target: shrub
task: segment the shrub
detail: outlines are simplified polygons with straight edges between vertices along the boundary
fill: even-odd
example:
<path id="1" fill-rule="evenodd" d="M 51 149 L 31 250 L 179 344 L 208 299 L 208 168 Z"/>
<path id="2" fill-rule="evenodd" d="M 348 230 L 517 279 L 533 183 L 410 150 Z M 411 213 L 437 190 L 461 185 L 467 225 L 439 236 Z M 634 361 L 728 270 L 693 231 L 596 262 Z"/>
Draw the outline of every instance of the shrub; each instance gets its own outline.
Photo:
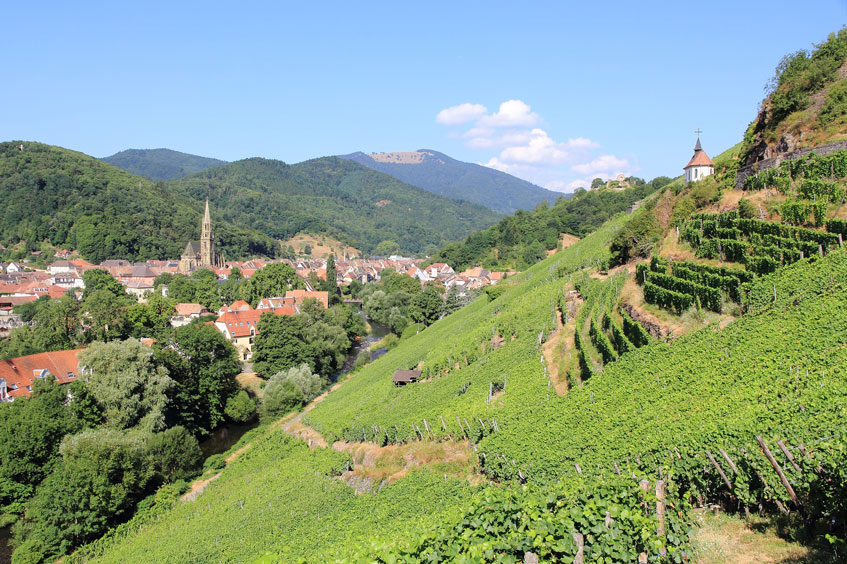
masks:
<path id="1" fill-rule="evenodd" d="M 203 471 L 206 472 L 212 470 L 218 470 L 223 469 L 226 465 L 226 460 L 224 454 L 216 454 L 208 457 L 204 463 L 203 467 Z"/>
<path id="2" fill-rule="evenodd" d="M 230 397 L 227 401 L 225 409 L 225 413 L 229 418 L 238 423 L 243 423 L 252 419 L 256 412 L 256 403 L 245 390 L 241 390 L 236 394 Z"/>
<path id="3" fill-rule="evenodd" d="M 182 426 L 175 426 L 161 433 L 152 434 L 147 442 L 147 451 L 156 471 L 165 481 L 172 481 L 177 478 L 186 478 L 192 476 L 203 456 L 197 439 Z"/>
<path id="4" fill-rule="evenodd" d="M 313 374 L 308 365 L 302 364 L 298 367 L 293 367 L 286 371 L 280 371 L 270 378 L 264 392 L 262 410 L 264 415 L 273 416 L 301 407 L 318 395 L 322 386 L 320 375 Z"/>

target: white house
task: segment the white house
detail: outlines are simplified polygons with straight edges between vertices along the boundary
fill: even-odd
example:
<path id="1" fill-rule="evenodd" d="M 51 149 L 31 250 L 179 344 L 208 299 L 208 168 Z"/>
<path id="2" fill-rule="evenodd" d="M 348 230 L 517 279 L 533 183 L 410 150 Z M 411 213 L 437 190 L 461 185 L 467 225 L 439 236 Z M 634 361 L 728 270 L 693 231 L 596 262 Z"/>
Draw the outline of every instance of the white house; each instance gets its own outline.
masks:
<path id="1" fill-rule="evenodd" d="M 714 174 L 714 164 L 702 148 L 698 137 L 694 150 L 694 154 L 688 164 L 684 167 L 685 183 L 695 182 L 710 175 Z"/>

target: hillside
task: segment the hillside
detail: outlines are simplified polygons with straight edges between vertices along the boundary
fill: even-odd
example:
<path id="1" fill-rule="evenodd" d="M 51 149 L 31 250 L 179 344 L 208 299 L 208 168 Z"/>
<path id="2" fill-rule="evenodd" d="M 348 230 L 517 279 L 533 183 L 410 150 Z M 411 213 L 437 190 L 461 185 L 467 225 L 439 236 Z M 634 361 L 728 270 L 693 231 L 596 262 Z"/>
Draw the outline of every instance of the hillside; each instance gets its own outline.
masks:
<path id="1" fill-rule="evenodd" d="M 378 557 L 383 561 L 453 561 L 445 555 L 457 550 L 481 563 L 495 560 L 483 554 L 493 542 L 515 561 L 531 550 L 550 560 L 572 561 L 577 550 L 570 532 L 597 531 L 584 537 L 586 562 L 608 552 L 611 562 L 633 562 L 639 552 L 655 550 L 656 513 L 635 524 L 627 516 L 640 513 L 638 479 L 656 480 L 660 469 L 673 477 L 665 543 L 670 555 L 692 554 L 688 534 L 686 495 L 761 501 L 768 511 L 791 503 L 765 459 L 744 457 L 759 452 L 753 435 L 762 434 L 772 447 L 782 438 L 791 447 L 805 441 L 815 460 L 807 464 L 797 452 L 798 471 L 783 465 L 804 500 L 819 486 L 814 464 L 836 492 L 845 485 L 833 474 L 839 443 L 839 407 L 847 398 L 847 376 L 842 369 L 847 342 L 847 293 L 847 255 L 839 250 L 816 262 L 797 264 L 791 271 L 762 278 L 750 291 L 766 299 L 774 285 L 780 298 L 722 330 L 713 325 L 667 343 L 646 342 L 603 366 L 596 344 L 604 341 L 578 328 L 585 340 L 578 348 L 545 346 L 574 323 L 587 325 L 619 299 L 622 277 L 586 278 L 585 267 L 610 260 L 608 245 L 633 217 L 620 215 L 609 225 L 515 277 L 509 283 L 409 339 L 341 384 L 303 418 L 306 423 L 345 452 L 350 444 L 429 444 L 425 437 L 447 444 L 469 437 L 479 454 L 479 467 L 486 478 L 511 487 L 468 487 L 435 460 L 390 483 L 373 482 L 374 492 L 359 496 L 337 478 L 347 466 L 366 474 L 369 462 L 327 449 L 293 445 L 278 426 L 267 427 L 195 502 L 164 506 L 147 518 L 142 514 L 116 537 L 92 551 L 93 562 L 121 562 L 147 559 L 180 562 L 248 562 L 267 552 L 266 563 L 298 559 L 316 563 L 339 558 L 349 562 Z M 584 365 L 564 395 L 556 394 L 550 353 L 567 363 L 574 353 Z M 738 467 L 736 488 L 728 490 L 704 455 L 722 448 Z M 421 367 L 424 381 L 397 389 L 390 381 L 395 368 Z M 577 287 L 586 303 L 565 305 L 573 287 Z M 524 510 L 536 516 L 530 524 L 521 520 Z M 498 534 L 504 522 L 517 529 Z M 811 481 L 811 490 L 800 482 L 801 474 Z M 763 489 L 756 472 L 772 486 Z"/>
<path id="2" fill-rule="evenodd" d="M 403 183 L 387 175 L 335 157 L 327 157 L 290 165 L 275 160 L 252 158 L 224 165 L 167 183 L 168 191 L 189 199 L 209 197 L 226 220 L 255 229 L 277 239 L 288 239 L 298 233 L 325 234 L 365 252 L 373 252 L 382 241 L 394 242 L 399 250 L 406 253 L 420 253 L 466 236 L 473 231 L 487 227 L 500 219 L 497 214 L 479 205 L 451 200 Z"/>
<path id="3" fill-rule="evenodd" d="M 158 181 L 164 181 L 178 178 L 227 163 L 226 161 L 189 154 L 163 148 L 161 149 L 129 149 L 101 159 L 105 162 L 136 175 Z"/>
<path id="4" fill-rule="evenodd" d="M 182 198 L 165 190 L 164 186 L 120 170 L 95 158 L 77 152 L 38 143 L 14 141 L 0 144 L 0 239 L 7 245 L 24 240 L 31 250 L 44 241 L 58 247 L 78 250 L 85 259 L 96 262 L 111 258 L 134 260 L 178 258 L 188 240 L 199 237 L 203 200 Z M 228 258 L 256 255 L 275 256 L 278 246 L 272 239 L 253 230 L 225 222 L 214 210 L 216 242 Z"/>
<path id="5" fill-rule="evenodd" d="M 437 151 L 423 149 L 414 152 L 396 153 L 374 153 L 368 154 L 360 152 L 339 156 L 339 158 L 351 160 L 370 168 L 390 175 L 404 182 L 442 196 L 477 203 L 504 214 L 514 214 L 518 209 L 531 210 L 541 201 L 554 202 L 557 198 L 569 196 L 545 189 L 506 173 L 476 164 L 459 161 Z"/>
<path id="6" fill-rule="evenodd" d="M 741 164 L 746 165 L 780 156 L 798 150 L 847 139 L 845 128 L 847 119 L 847 28 L 842 28 L 810 51 L 800 50 L 786 56 L 778 63 L 774 76 L 768 85 L 770 92 L 761 105 L 760 111 L 746 132 L 741 153 Z"/>
<path id="7" fill-rule="evenodd" d="M 589 234 L 615 215 L 647 197 L 671 179 L 660 177 L 650 183 L 646 183 L 621 191 L 608 189 L 580 190 L 570 199 L 557 199 L 553 205 L 542 204 L 530 212 L 520 211 L 501 220 L 497 225 L 472 234 L 462 241 L 448 244 L 433 256 L 433 260 L 445 262 L 462 271 L 469 266 L 478 265 L 493 269 L 523 269 L 535 263 L 560 246 L 560 240 L 563 234 L 579 237 Z"/>

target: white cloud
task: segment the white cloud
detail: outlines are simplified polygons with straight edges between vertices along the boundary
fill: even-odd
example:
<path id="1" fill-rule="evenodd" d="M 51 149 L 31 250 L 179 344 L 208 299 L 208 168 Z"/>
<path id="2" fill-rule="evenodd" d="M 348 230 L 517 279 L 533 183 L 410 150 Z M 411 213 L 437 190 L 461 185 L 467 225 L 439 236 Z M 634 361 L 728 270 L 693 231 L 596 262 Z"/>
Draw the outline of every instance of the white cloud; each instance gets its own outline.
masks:
<path id="1" fill-rule="evenodd" d="M 611 174 L 612 171 L 622 172 L 625 169 L 629 169 L 630 165 L 627 160 L 618 158 L 613 155 L 607 154 L 598 157 L 589 162 L 572 166 L 573 170 L 582 175 L 589 175 L 599 173 Z"/>
<path id="2" fill-rule="evenodd" d="M 491 127 L 529 127 L 535 125 L 539 120 L 539 115 L 531 111 L 531 106 L 520 100 L 510 100 L 500 104 L 499 111 L 493 114 L 481 116 L 478 124 Z"/>
<path id="3" fill-rule="evenodd" d="M 436 117 L 436 122 L 445 125 L 458 125 L 474 121 L 484 116 L 488 111 L 486 107 L 480 104 L 475 104 L 467 102 L 462 104 L 444 109 L 439 112 Z"/>
<path id="4" fill-rule="evenodd" d="M 611 154 L 597 154 L 601 144 L 586 137 L 579 136 L 557 141 L 538 125 L 542 119 L 524 101 L 513 99 L 501 103 L 497 112 L 489 113 L 485 106 L 468 102 L 442 110 L 436 117 L 436 122 L 449 126 L 464 126 L 447 133 L 450 137 L 463 139 L 466 146 L 476 150 L 489 152 L 489 161 L 480 164 L 518 177 L 557 192 L 571 192 L 577 188 L 588 188 L 593 177 L 610 178 L 619 173 L 630 175 L 639 169 L 628 160 Z"/>
<path id="5" fill-rule="evenodd" d="M 526 144 L 507 147 L 501 152 L 500 157 L 503 161 L 512 162 L 558 164 L 566 162 L 571 156 L 567 149 L 567 144 L 557 143 L 542 129 L 537 128 L 530 131 L 530 139 Z"/>

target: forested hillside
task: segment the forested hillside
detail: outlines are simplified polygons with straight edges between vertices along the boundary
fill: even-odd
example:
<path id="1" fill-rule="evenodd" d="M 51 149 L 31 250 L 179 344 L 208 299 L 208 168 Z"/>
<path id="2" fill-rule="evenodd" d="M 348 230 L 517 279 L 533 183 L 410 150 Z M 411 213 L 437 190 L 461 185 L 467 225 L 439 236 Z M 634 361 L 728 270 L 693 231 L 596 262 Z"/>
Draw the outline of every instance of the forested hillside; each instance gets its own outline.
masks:
<path id="1" fill-rule="evenodd" d="M 188 200 L 170 193 L 163 185 L 128 173 L 81 153 L 38 143 L 0 142 L 0 240 L 8 246 L 24 240 L 28 249 L 36 249 L 43 241 L 62 248 L 78 250 L 84 258 L 96 263 L 109 258 L 136 260 L 178 258 L 188 240 L 199 237 L 203 199 Z M 271 238 L 254 230 L 223 221 L 216 217 L 215 230 L 217 247 L 229 258 L 256 255 L 274 256 L 278 245 Z"/>
<path id="2" fill-rule="evenodd" d="M 387 175 L 339 158 L 327 157 L 290 165 L 275 160 L 252 158 L 218 167 L 168 183 L 168 189 L 175 194 L 192 199 L 210 197 L 224 219 L 261 231 L 277 239 L 287 239 L 299 232 L 324 233 L 366 252 L 372 252 L 382 241 L 393 242 L 396 250 L 408 253 L 420 253 L 458 239 L 494 223 L 499 217 L 496 213 L 476 204 L 451 200 L 403 183 Z"/>
<path id="3" fill-rule="evenodd" d="M 471 235 L 463 241 L 449 244 L 435 254 L 432 260 L 446 262 L 458 270 L 474 265 L 481 265 L 493 269 L 522 269 L 537 262 L 546 256 L 548 250 L 556 249 L 562 234 L 582 237 L 596 229 L 613 216 L 646 197 L 671 180 L 661 176 L 649 183 L 642 183 L 622 191 L 604 189 L 576 192 L 571 199 L 558 198 L 550 205 L 543 203 L 528 212 L 522 210 L 501 220 L 497 225 Z"/>
<path id="4" fill-rule="evenodd" d="M 392 162 L 392 153 L 383 153 L 376 156 L 358 152 L 338 157 L 354 161 L 367 167 L 390 175 L 406 183 L 449 198 L 465 200 L 480 204 L 503 214 L 513 214 L 519 209 L 530 210 L 543 201 L 552 202 L 562 195 L 500 171 L 476 164 L 459 161 L 439 152 L 422 149 L 412 154 L 417 158 L 409 162 Z"/>
<path id="5" fill-rule="evenodd" d="M 161 181 L 170 180 L 205 170 L 212 167 L 226 164 L 226 161 L 184 153 L 168 149 L 129 149 L 117 153 L 101 160 L 128 172 L 154 180 Z"/>

